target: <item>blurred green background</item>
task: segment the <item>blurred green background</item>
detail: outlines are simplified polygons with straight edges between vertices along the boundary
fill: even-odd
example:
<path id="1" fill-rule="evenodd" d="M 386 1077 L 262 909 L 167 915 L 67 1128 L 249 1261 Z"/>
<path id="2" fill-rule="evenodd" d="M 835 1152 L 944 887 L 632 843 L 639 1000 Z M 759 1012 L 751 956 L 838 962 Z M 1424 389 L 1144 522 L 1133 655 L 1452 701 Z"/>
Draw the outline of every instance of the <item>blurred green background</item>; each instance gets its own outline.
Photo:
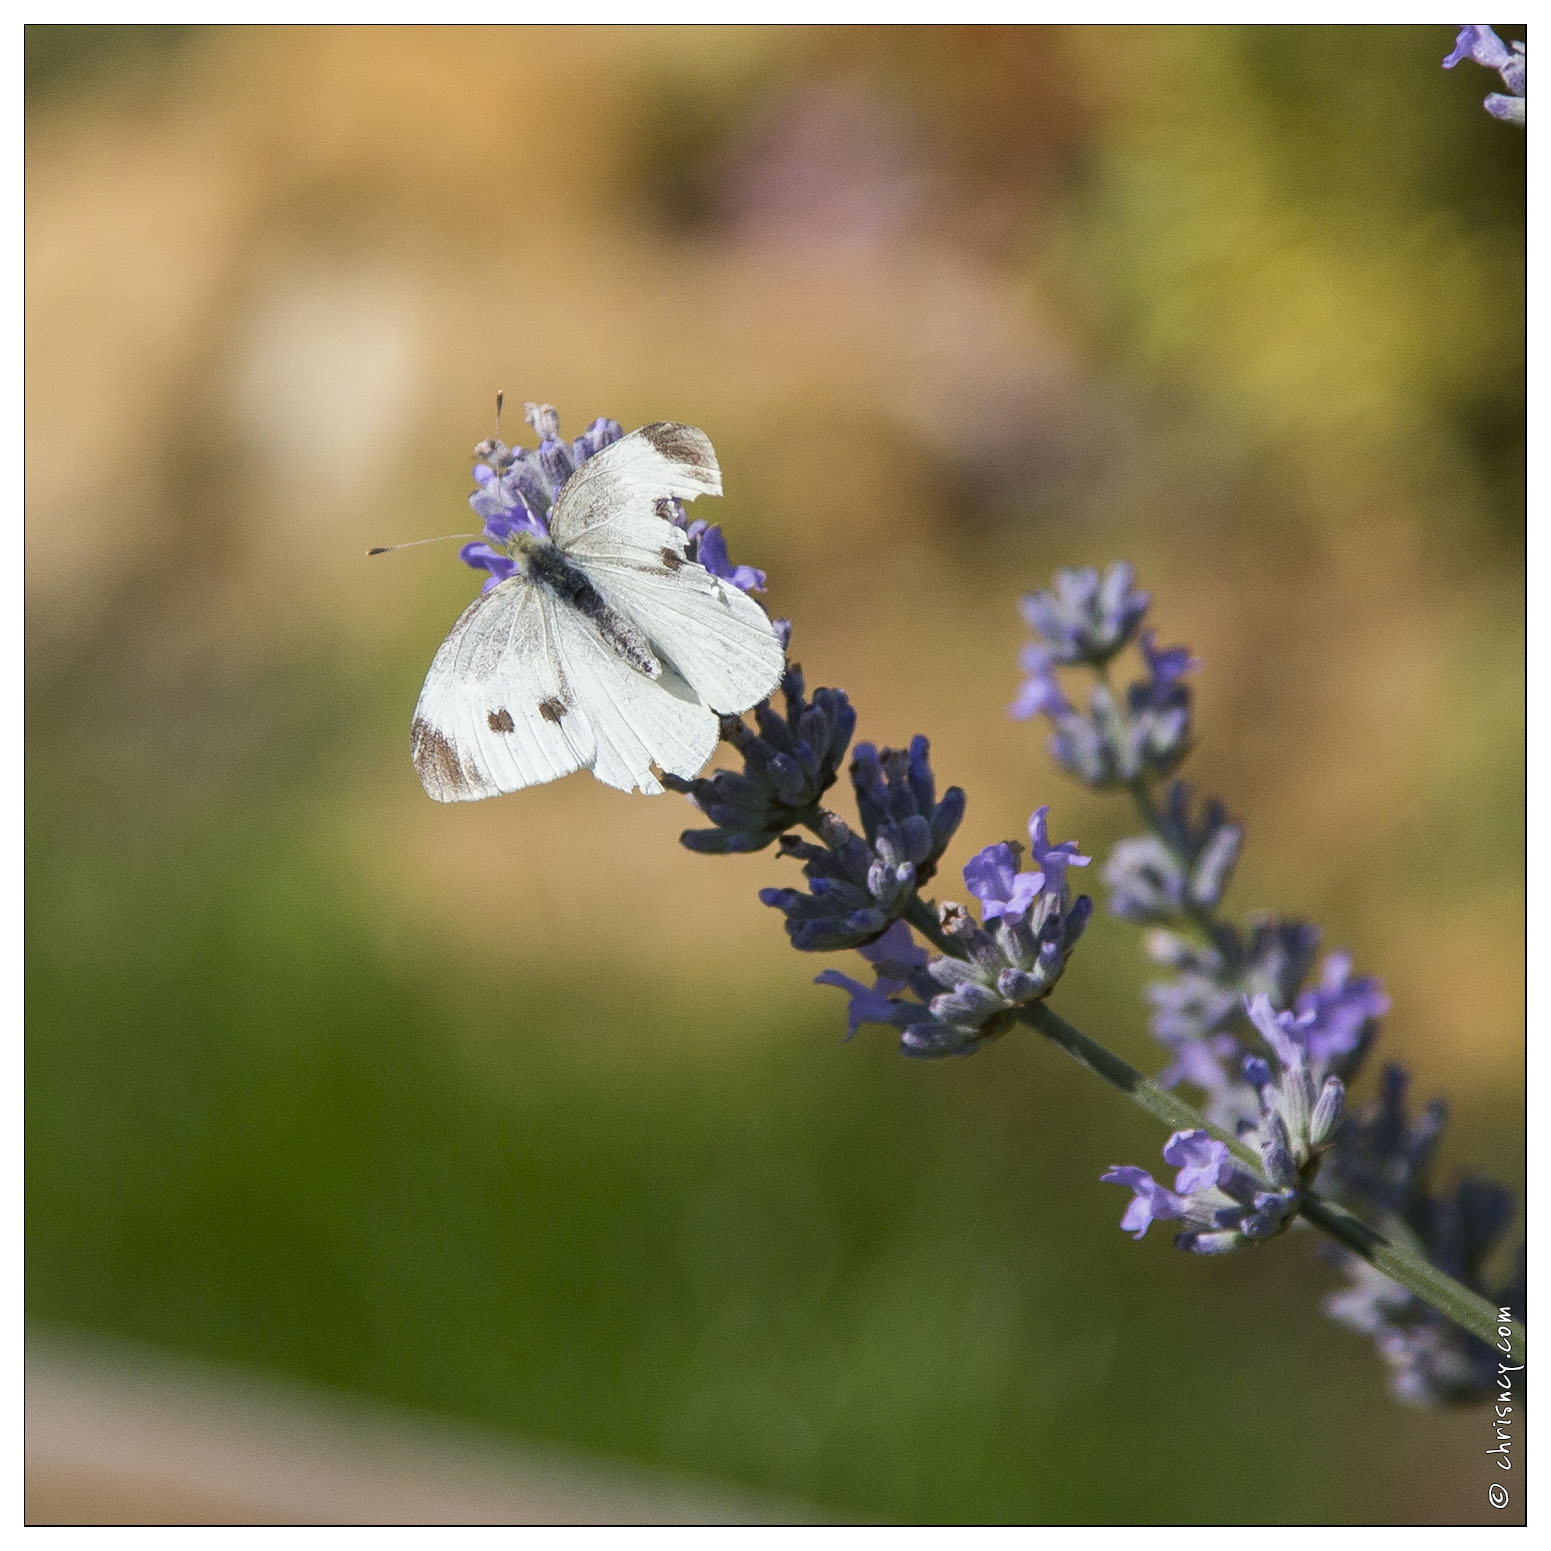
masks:
<path id="1" fill-rule="evenodd" d="M 1302 1235 L 1217 1264 L 1123 1237 L 1109 1163 L 1157 1164 L 1158 1129 L 1045 1047 L 1012 1038 L 965 1062 L 908 1064 L 879 1029 L 843 1045 L 843 998 L 810 982 L 829 959 L 796 957 L 755 890 L 793 877 L 791 864 L 684 854 L 685 804 L 625 797 L 581 776 L 496 802 L 445 809 L 425 799 L 408 761 L 408 717 L 431 654 L 476 584 L 447 546 L 364 563 L 366 546 L 457 530 L 494 394 L 554 401 L 573 435 L 597 415 L 701 424 L 719 449 L 732 557 L 764 566 L 811 683 L 844 685 L 878 744 L 929 734 L 939 779 L 967 787 L 970 811 L 943 877 L 1049 801 L 1053 834 L 1101 858 L 1130 816 L 1054 772 L 1039 728 L 1011 723 L 1021 594 L 1063 565 L 1133 559 L 1163 641 L 1196 650 L 1199 744 L 1184 773 L 1231 804 L 1250 836 L 1230 905 L 1309 916 L 1395 999 L 1379 1049 L 1453 1104 L 1441 1168 L 1523 1180 L 1524 136 L 1482 112 L 1487 72 L 1439 69 L 1453 29 L 31 29 L 27 30 L 27 1289 L 29 1318 L 329 1385 L 617 1459 L 770 1492 L 840 1518 L 893 1521 L 1468 1521 L 1487 1518 L 1484 1414 L 1409 1413 L 1387 1400 L 1372 1351 L 1317 1312 L 1334 1279 Z M 1060 1012 L 1150 1070 L 1137 933 L 1099 914 L 1056 997 Z"/>

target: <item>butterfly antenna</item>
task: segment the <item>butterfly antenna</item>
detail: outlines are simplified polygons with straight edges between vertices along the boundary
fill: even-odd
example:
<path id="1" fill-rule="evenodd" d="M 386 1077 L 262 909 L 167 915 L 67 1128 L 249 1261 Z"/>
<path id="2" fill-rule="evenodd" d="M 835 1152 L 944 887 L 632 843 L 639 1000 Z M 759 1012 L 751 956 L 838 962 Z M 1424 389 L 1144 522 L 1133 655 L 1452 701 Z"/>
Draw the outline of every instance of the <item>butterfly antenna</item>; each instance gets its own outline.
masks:
<path id="1" fill-rule="evenodd" d="M 457 539 L 468 541 L 478 538 L 478 535 L 461 533 L 409 541 L 389 546 L 376 546 L 369 549 L 366 553 L 368 557 L 389 553 L 411 547 Z"/>
<path id="2" fill-rule="evenodd" d="M 457 539 L 468 541 L 477 539 L 480 535 L 463 533 L 446 535 L 406 542 L 389 546 L 374 546 L 366 552 L 368 557 L 384 554 L 411 547 Z M 488 450 L 491 454 L 500 446 L 499 439 L 500 420 L 504 401 L 504 389 L 496 391 L 495 432 Z M 482 444 L 475 450 L 477 455 L 482 455 L 487 449 L 487 444 Z"/>

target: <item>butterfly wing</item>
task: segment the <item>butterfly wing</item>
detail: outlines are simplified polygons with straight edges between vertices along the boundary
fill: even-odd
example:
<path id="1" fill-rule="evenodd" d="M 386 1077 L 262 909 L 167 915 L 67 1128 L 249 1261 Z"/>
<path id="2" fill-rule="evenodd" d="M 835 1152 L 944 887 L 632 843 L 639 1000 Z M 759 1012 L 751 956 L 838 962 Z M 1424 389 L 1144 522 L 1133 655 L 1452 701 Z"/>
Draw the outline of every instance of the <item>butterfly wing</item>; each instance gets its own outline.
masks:
<path id="1" fill-rule="evenodd" d="M 686 558 L 687 535 L 663 511 L 669 499 L 721 493 L 721 478 L 714 452 L 703 432 L 688 426 L 661 422 L 632 432 L 585 461 L 564 485 L 550 518 L 551 538 L 582 569 L 607 601 L 634 621 L 707 705 L 726 713 L 739 713 L 771 694 L 784 670 L 784 651 L 764 610 L 747 594 Z"/>
<path id="2" fill-rule="evenodd" d="M 418 701 L 412 725 L 412 759 L 427 793 L 438 801 L 476 800 L 547 782 L 592 763 L 595 751 L 590 724 L 572 713 L 575 701 L 558 656 L 552 604 L 542 589 L 519 573 L 476 599 L 457 620 L 435 657 Z"/>
<path id="3" fill-rule="evenodd" d="M 643 522 L 643 516 L 669 527 L 675 526 L 655 509 L 658 502 L 673 498 L 689 501 L 702 494 L 721 495 L 721 474 L 711 443 L 701 430 L 676 423 L 656 423 L 636 430 L 610 444 L 580 465 L 563 486 L 549 520 L 551 538 L 581 564 L 599 554 L 617 554 L 621 549 L 640 550 L 644 557 L 656 552 L 661 543 L 656 526 Z"/>
<path id="4" fill-rule="evenodd" d="M 586 723 L 594 754 L 586 763 L 596 778 L 621 790 L 657 794 L 664 790 L 651 767 L 689 778 L 699 772 L 711 757 L 719 738 L 719 718 L 669 663 L 655 680 L 630 667 L 578 610 L 545 596 L 557 659 L 575 698 L 575 717 Z"/>
<path id="5" fill-rule="evenodd" d="M 709 759 L 718 739 L 717 717 L 670 666 L 654 681 L 630 668 L 583 615 L 519 573 L 474 601 L 453 627 L 432 663 L 412 723 L 412 759 L 428 794 L 440 801 L 476 800 L 551 781 L 582 767 L 616 788 L 656 794 L 663 790 L 651 766 L 685 776 L 695 775 Z"/>

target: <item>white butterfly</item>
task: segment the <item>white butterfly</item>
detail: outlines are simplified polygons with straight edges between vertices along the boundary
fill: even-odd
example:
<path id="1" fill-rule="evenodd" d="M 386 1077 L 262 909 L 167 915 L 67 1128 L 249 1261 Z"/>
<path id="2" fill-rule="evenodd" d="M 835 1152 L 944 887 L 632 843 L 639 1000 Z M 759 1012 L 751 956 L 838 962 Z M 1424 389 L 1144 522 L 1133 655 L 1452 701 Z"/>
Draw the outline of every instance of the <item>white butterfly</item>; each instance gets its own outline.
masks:
<path id="1" fill-rule="evenodd" d="M 670 499 L 721 493 L 721 475 L 710 441 L 700 429 L 659 422 L 626 435 L 582 462 L 561 487 L 549 516 L 549 536 L 518 530 L 506 542 L 520 569 L 474 601 L 455 624 L 432 662 L 412 721 L 412 759 L 428 794 L 439 801 L 475 800 L 547 782 L 583 767 L 614 788 L 656 794 L 664 790 L 651 766 L 686 778 L 700 772 L 719 741 L 718 713 L 739 714 L 772 693 L 784 670 L 784 651 L 765 612 L 745 592 L 686 557 L 687 534 L 663 513 Z"/>

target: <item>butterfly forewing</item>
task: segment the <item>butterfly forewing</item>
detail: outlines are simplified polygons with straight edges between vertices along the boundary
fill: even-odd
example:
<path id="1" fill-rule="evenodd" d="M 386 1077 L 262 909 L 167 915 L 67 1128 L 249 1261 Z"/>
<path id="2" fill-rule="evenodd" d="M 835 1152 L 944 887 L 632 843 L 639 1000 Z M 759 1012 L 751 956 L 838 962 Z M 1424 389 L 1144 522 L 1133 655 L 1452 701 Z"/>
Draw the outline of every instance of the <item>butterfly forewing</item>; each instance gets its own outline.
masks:
<path id="1" fill-rule="evenodd" d="M 673 541 L 682 555 L 685 535 L 656 506 L 672 498 L 689 501 L 702 494 L 721 495 L 721 474 L 709 439 L 696 428 L 670 423 L 660 423 L 640 428 L 608 446 L 580 466 L 562 488 L 550 517 L 550 533 L 555 542 L 586 570 L 594 559 L 659 558 L 662 546 Z"/>
<path id="2" fill-rule="evenodd" d="M 412 728 L 412 759 L 428 794 L 440 801 L 474 800 L 553 780 L 591 763 L 595 752 L 590 723 L 574 712 L 574 695 L 557 655 L 553 603 L 543 591 L 518 574 L 478 598 L 465 610 L 436 654 L 417 705 Z"/>

